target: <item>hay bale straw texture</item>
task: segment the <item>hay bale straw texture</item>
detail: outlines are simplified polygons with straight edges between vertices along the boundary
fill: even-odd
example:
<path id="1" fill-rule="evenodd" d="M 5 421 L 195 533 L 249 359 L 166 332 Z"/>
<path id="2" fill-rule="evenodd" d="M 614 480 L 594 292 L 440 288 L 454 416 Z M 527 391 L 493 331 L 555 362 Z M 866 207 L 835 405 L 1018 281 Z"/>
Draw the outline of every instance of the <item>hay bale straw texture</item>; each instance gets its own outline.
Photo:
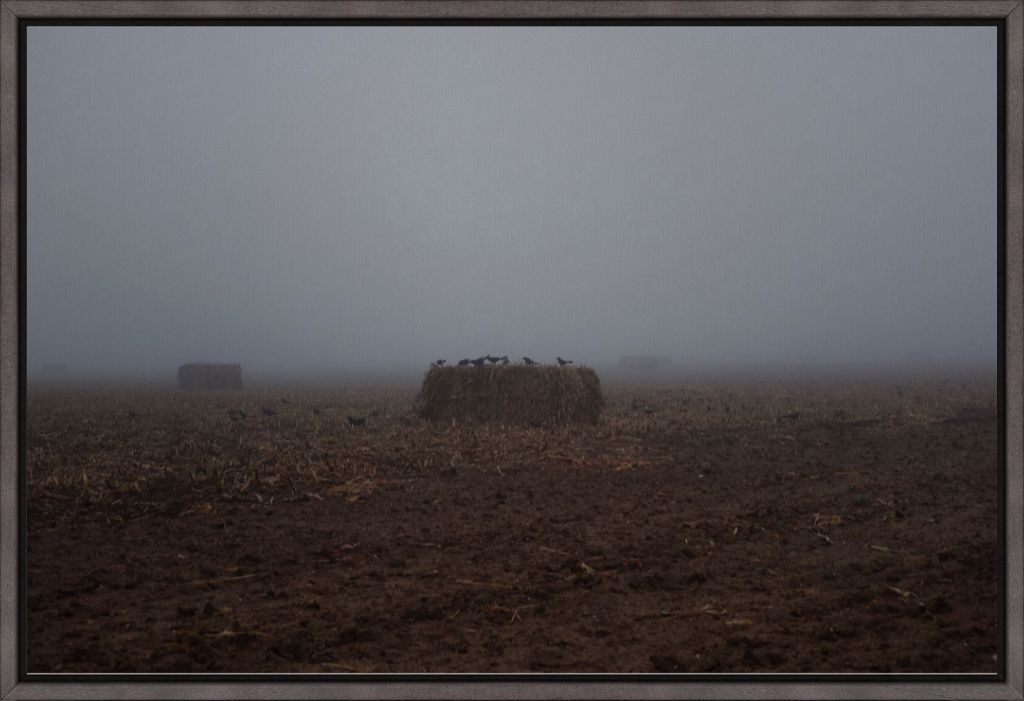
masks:
<path id="1" fill-rule="evenodd" d="M 561 367 L 550 365 L 488 365 L 480 367 L 433 367 L 426 373 L 417 403 L 420 417 L 431 421 L 486 422 L 540 426 L 548 426 L 596 422 L 604 409 L 605 403 L 597 373 L 589 367 Z"/>

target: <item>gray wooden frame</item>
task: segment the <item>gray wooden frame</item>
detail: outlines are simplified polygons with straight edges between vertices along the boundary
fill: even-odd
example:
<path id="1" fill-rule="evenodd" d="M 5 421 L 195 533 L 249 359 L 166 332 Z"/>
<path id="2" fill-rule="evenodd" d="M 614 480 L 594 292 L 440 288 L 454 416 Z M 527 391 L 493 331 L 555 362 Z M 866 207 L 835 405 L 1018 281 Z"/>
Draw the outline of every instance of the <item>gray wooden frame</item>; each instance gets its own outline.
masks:
<path id="1" fill-rule="evenodd" d="M 0 0 L 0 699 L 223 698 L 281 699 L 360 698 L 769 698 L 906 699 L 911 698 L 1024 699 L 1024 582 L 1024 264 L 1024 0 L 659 0 L 655 1 L 585 0 L 566 2 L 547 0 L 295 0 L 289 3 L 275 0 Z M 1006 315 L 1005 343 L 1006 397 L 1006 680 L 989 682 L 891 683 L 872 681 L 741 683 L 644 682 L 638 674 L 635 683 L 549 682 L 541 675 L 527 675 L 529 682 L 408 682 L 397 676 L 393 682 L 257 683 L 144 682 L 42 683 L 17 679 L 19 466 L 18 461 L 19 262 L 18 125 L 19 20 L 32 18 L 103 19 L 247 18 L 420 19 L 700 19 L 929 20 L 985 19 L 1005 22 L 1004 82 L 1004 179 Z"/>

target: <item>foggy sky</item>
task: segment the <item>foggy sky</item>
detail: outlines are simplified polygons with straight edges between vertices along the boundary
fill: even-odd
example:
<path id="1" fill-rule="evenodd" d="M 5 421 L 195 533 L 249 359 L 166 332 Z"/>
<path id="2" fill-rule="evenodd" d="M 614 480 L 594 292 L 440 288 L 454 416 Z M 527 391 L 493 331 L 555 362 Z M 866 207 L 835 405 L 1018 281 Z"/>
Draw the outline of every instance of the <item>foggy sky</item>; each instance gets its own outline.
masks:
<path id="1" fill-rule="evenodd" d="M 921 352 L 938 361 L 995 363 L 997 254 L 996 29 L 992 27 L 256 27 L 35 27 L 27 31 L 27 336 L 29 373 L 53 362 L 84 372 L 170 372 L 186 361 L 237 361 L 254 371 L 313 371 L 417 365 L 491 353 L 551 360 L 556 354 L 599 365 L 636 352 L 669 355 L 678 362 L 747 363 L 901 362 Z"/>

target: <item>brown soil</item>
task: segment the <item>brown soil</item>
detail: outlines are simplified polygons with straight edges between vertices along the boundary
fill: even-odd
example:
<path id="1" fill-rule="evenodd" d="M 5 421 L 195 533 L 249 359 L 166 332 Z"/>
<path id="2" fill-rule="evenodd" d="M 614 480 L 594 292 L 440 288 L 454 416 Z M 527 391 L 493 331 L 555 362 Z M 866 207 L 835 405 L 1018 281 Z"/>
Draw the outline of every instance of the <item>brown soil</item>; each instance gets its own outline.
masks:
<path id="1" fill-rule="evenodd" d="M 130 391 L 32 393 L 29 405 L 28 671 L 32 672 L 615 672 L 990 672 L 996 670 L 996 423 L 992 392 L 946 385 L 768 388 L 682 386 L 669 389 L 611 388 L 608 415 L 596 426 L 557 430 L 430 425 L 408 414 L 416 388 L 193 395 Z M 349 416 L 367 415 L 366 428 L 349 425 Z"/>

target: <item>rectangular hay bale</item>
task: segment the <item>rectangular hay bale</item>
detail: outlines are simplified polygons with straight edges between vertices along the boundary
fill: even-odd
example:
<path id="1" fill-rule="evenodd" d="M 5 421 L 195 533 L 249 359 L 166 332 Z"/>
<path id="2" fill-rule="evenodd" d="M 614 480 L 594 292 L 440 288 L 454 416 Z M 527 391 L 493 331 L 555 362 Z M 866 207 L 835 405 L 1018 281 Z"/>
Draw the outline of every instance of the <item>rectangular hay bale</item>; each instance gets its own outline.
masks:
<path id="1" fill-rule="evenodd" d="M 184 390 L 209 390 L 240 389 L 242 385 L 241 364 L 187 363 L 179 367 L 177 374 L 179 389 Z"/>
<path id="2" fill-rule="evenodd" d="M 562 367 L 551 365 L 487 365 L 480 367 L 433 367 L 426 373 L 417 402 L 417 410 L 421 418 L 433 421 L 452 421 L 472 423 L 495 423 L 546 426 L 596 422 L 604 410 L 605 402 L 597 373 L 589 367 Z"/>

